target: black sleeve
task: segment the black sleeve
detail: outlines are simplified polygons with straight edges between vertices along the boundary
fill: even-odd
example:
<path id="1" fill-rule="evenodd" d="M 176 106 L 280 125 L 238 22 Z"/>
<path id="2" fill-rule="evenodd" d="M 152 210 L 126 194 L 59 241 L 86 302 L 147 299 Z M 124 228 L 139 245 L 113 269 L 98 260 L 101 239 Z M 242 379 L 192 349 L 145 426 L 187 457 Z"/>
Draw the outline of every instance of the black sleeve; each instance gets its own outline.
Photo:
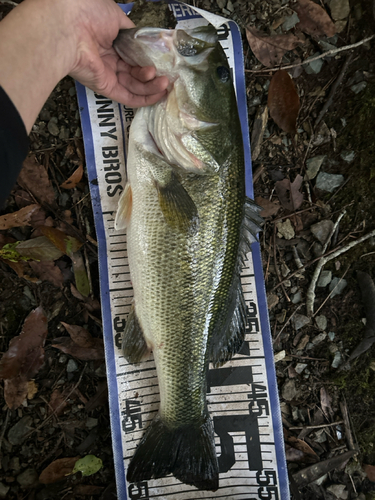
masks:
<path id="1" fill-rule="evenodd" d="M 22 119 L 13 103 L 3 89 L 0 86 L 0 209 L 3 208 L 4 203 L 15 183 L 22 166 L 22 164 L 28 153 L 28 138 L 25 126 Z"/>

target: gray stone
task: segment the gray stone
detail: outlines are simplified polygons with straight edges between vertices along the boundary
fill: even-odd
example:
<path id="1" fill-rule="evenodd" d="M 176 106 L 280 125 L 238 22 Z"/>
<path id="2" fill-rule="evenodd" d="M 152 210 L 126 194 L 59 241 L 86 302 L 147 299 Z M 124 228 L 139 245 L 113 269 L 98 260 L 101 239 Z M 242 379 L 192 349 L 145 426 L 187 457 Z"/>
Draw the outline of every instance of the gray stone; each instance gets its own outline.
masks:
<path id="1" fill-rule="evenodd" d="M 39 481 L 38 480 L 39 475 L 37 471 L 33 468 L 29 468 L 17 476 L 17 481 L 23 489 L 24 488 L 30 488 L 37 485 Z"/>
<path id="2" fill-rule="evenodd" d="M 47 127 L 48 130 L 50 134 L 57 137 L 58 136 L 60 132 L 59 128 L 57 124 L 58 120 L 57 117 L 52 117 L 49 121 Z"/>
<path id="3" fill-rule="evenodd" d="M 71 86 L 73 87 L 70 87 L 68 92 L 71 97 L 74 97 L 76 94 L 76 90 L 75 86 Z"/>
<path id="4" fill-rule="evenodd" d="M 323 162 L 326 157 L 326 155 L 319 155 L 314 157 L 307 160 L 306 163 L 306 178 L 311 180 L 312 179 L 316 177 Z"/>
<path id="5" fill-rule="evenodd" d="M 286 17 L 285 20 L 282 25 L 282 29 L 285 31 L 288 31 L 294 27 L 300 20 L 297 14 L 297 13 L 294 12 L 291 16 Z"/>
<path id="6" fill-rule="evenodd" d="M 295 234 L 295 232 L 290 220 L 291 219 L 286 219 L 286 221 L 277 223 L 276 226 L 279 234 L 278 235 L 279 237 L 283 237 L 288 240 L 294 238 Z"/>
<path id="7" fill-rule="evenodd" d="M 300 291 L 298 291 L 292 296 L 291 301 L 293 304 L 297 304 L 297 303 L 301 302 L 302 298 L 302 295 Z"/>
<path id="8" fill-rule="evenodd" d="M 248 103 L 248 107 L 250 107 L 257 106 L 261 104 L 261 99 L 259 95 L 256 95 L 249 99 Z"/>
<path id="9" fill-rule="evenodd" d="M 327 491 L 334 495 L 337 499 L 342 499 L 347 498 L 347 492 L 344 492 L 344 491 L 346 488 L 346 486 L 342 484 L 333 484 L 327 487 Z M 346 493 L 346 496 L 342 496 L 345 494 L 343 493 Z"/>
<path id="10" fill-rule="evenodd" d="M 353 161 L 355 157 L 355 152 L 353 151 L 343 151 L 340 155 L 343 160 L 349 163 Z"/>
<path id="11" fill-rule="evenodd" d="M 313 347 L 319 344 L 326 339 L 327 335 L 325 332 L 323 332 L 315 336 L 312 340 Z"/>
<path id="12" fill-rule="evenodd" d="M 216 2 L 219 8 L 222 9 L 224 8 L 226 4 L 226 0 L 216 0 Z"/>
<path id="13" fill-rule="evenodd" d="M 307 366 L 307 364 L 305 363 L 297 363 L 295 367 L 295 371 L 299 374 L 300 374 L 304 371 Z"/>
<path id="14" fill-rule="evenodd" d="M 315 321 L 317 326 L 320 330 L 325 331 L 327 327 L 327 320 L 326 316 L 322 315 L 315 317 Z"/>
<path id="15" fill-rule="evenodd" d="M 268 309 L 270 310 L 278 304 L 279 300 L 279 299 L 278 295 L 270 293 L 267 296 Z"/>
<path id="16" fill-rule="evenodd" d="M 68 140 L 70 136 L 70 132 L 68 127 L 62 126 L 60 130 L 59 137 L 62 140 Z"/>
<path id="17" fill-rule="evenodd" d="M 332 272 L 328 270 L 324 270 L 322 271 L 321 272 L 319 278 L 317 282 L 317 286 L 320 287 L 325 287 L 331 282 L 332 278 Z"/>
<path id="18" fill-rule="evenodd" d="M 226 7 L 229 12 L 234 12 L 234 8 L 233 4 L 231 0 L 230 0 L 227 2 L 227 6 Z"/>
<path id="19" fill-rule="evenodd" d="M 5 485 L 1 482 L 0 483 L 0 496 L 1 500 L 3 497 L 4 499 L 6 498 L 9 491 L 10 487 Z"/>
<path id="20" fill-rule="evenodd" d="M 329 291 L 331 292 L 332 290 L 331 298 L 337 295 L 341 294 L 347 285 L 347 281 L 345 279 L 341 279 L 336 277 L 337 278 L 333 278 L 329 286 Z"/>
<path id="21" fill-rule="evenodd" d="M 323 429 L 321 429 L 315 432 L 314 442 L 322 443 L 326 441 L 327 440 L 327 436 L 325 430 Z"/>
<path id="22" fill-rule="evenodd" d="M 362 82 L 355 84 L 350 87 L 352 91 L 356 94 L 357 94 L 363 91 L 367 86 L 367 82 L 363 81 Z"/>
<path id="23" fill-rule="evenodd" d="M 10 443 L 14 445 L 19 445 L 23 443 L 24 438 L 30 431 L 33 420 L 31 416 L 24 416 L 9 430 L 8 435 L 8 439 Z"/>
<path id="24" fill-rule="evenodd" d="M 344 19 L 349 16 L 350 10 L 349 0 L 330 0 L 329 5 L 332 17 L 335 21 Z"/>
<path id="25" fill-rule="evenodd" d="M 51 118 L 50 112 L 47 109 L 43 108 L 40 113 L 39 116 L 40 120 L 47 121 L 49 121 Z"/>
<path id="26" fill-rule="evenodd" d="M 290 380 L 286 381 L 282 388 L 282 398 L 287 401 L 289 401 L 293 400 L 296 396 L 298 392 L 294 380 Z"/>
<path id="27" fill-rule="evenodd" d="M 68 373 L 72 373 L 78 370 L 78 365 L 75 360 L 71 359 L 70 358 L 67 364 L 67 368 L 66 369 Z"/>
<path id="28" fill-rule="evenodd" d="M 334 368 L 338 368 L 338 367 L 341 363 L 341 353 L 338 351 L 336 351 L 334 355 L 334 358 L 331 365 Z"/>
<path id="29" fill-rule="evenodd" d="M 97 426 L 98 424 L 98 419 L 96 418 L 88 417 L 85 425 L 86 425 L 87 428 L 91 429 Z"/>
<path id="30" fill-rule="evenodd" d="M 323 220 L 311 226 L 311 231 L 317 240 L 324 245 L 326 242 L 334 226 L 334 225 L 333 221 L 329 220 Z"/>
<path id="31" fill-rule="evenodd" d="M 324 63 L 323 59 L 318 59 L 313 61 L 312 61 L 308 64 L 305 67 L 305 72 L 308 74 L 318 74 L 321 70 L 322 67 Z M 317 52 L 310 57 L 313 58 L 321 54 Z M 310 59 L 309 57 L 307 60 Z"/>
<path id="32" fill-rule="evenodd" d="M 331 174 L 324 172 L 320 172 L 317 177 L 316 186 L 318 189 L 329 192 L 333 192 L 337 188 L 344 182 L 344 176 L 340 174 Z"/>
<path id="33" fill-rule="evenodd" d="M 295 314 L 293 318 L 293 322 L 295 330 L 298 330 L 310 323 L 310 318 L 307 317 L 307 316 L 299 314 Z"/>
<path id="34" fill-rule="evenodd" d="M 332 341 L 334 340 L 335 336 L 335 332 L 331 331 L 328 333 L 329 340 L 330 339 Z"/>

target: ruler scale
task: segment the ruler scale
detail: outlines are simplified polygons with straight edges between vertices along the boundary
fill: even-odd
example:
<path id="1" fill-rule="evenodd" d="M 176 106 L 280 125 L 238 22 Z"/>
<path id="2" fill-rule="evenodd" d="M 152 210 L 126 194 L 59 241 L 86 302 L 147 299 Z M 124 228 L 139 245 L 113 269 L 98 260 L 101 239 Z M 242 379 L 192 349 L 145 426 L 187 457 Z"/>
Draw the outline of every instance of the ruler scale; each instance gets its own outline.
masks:
<path id="1" fill-rule="evenodd" d="M 156 370 L 152 356 L 138 365 L 130 365 L 121 354 L 121 338 L 133 298 L 133 293 L 127 257 L 126 231 L 115 231 L 114 222 L 118 201 L 126 180 L 126 155 L 129 129 L 135 111 L 97 94 L 77 83 L 77 91 L 80 108 L 89 181 L 98 240 L 101 299 L 113 446 L 118 496 L 120 500 L 156 499 L 191 500 L 195 499 L 288 500 L 289 495 L 280 412 L 259 245 L 255 244 L 248 255 L 241 276 L 247 310 L 247 326 L 244 345 L 239 353 L 221 368 L 209 367 L 207 383 L 207 398 L 209 411 L 213 420 L 220 475 L 220 488 L 215 492 L 200 491 L 182 483 L 172 476 L 133 484 L 125 482 L 126 468 L 145 429 L 157 413 L 159 405 L 159 394 Z M 171 2 L 170 7 L 178 22 L 177 28 L 191 28 L 210 23 L 215 26 L 233 72 L 244 143 L 247 195 L 252 197 L 251 161 L 241 38 L 238 26 L 234 22 L 178 2 Z M 132 4 L 121 5 L 125 12 L 130 11 Z"/>

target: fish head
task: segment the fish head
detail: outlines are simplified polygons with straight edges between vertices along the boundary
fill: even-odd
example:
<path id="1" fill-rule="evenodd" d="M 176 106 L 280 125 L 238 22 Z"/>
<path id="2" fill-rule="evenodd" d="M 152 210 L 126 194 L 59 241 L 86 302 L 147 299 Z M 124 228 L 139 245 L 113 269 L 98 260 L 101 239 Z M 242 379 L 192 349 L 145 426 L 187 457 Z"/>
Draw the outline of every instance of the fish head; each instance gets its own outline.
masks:
<path id="1" fill-rule="evenodd" d="M 126 30 L 121 30 L 113 46 L 123 60 L 129 64 L 142 66 L 151 65 L 155 67 L 157 76 L 167 76 L 170 82 L 167 97 L 155 105 L 151 115 L 150 132 L 158 148 L 168 161 L 193 172 L 218 171 L 221 164 L 225 161 L 233 147 L 233 117 L 237 125 L 238 119 L 235 95 L 229 66 L 224 52 L 218 40 L 217 32 L 212 25 L 186 30 L 169 30 L 145 27 Z"/>

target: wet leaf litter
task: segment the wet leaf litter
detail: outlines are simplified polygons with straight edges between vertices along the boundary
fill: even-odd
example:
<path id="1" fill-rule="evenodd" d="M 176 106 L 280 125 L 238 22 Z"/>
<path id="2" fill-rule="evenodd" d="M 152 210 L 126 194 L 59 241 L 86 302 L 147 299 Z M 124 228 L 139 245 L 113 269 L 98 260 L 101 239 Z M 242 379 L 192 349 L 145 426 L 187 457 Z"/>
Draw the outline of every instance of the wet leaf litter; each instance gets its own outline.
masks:
<path id="1" fill-rule="evenodd" d="M 348 372 L 336 377 L 333 363 L 341 365 L 355 348 L 364 333 L 363 319 L 365 315 L 353 270 L 360 270 L 373 276 L 371 239 L 342 254 L 320 272 L 315 311 L 326 302 L 305 327 L 300 316 L 307 317 L 302 305 L 312 272 L 324 244 L 308 231 L 311 226 L 322 220 L 337 221 L 337 212 L 349 203 L 348 212 L 329 241 L 328 252 L 346 244 L 373 230 L 370 207 L 358 198 L 361 192 L 370 201 L 367 189 L 371 190 L 371 166 L 366 170 L 362 165 L 368 165 L 361 149 L 367 144 L 371 144 L 371 137 L 350 134 L 355 124 L 368 121 L 371 114 L 371 76 L 373 68 L 366 43 L 352 49 L 356 56 L 361 55 L 360 61 L 369 60 L 369 64 L 350 67 L 322 124 L 313 135 L 314 113 L 318 114 L 330 89 L 331 82 L 339 72 L 346 56 L 338 57 L 333 53 L 329 61 L 323 57 L 324 52 L 360 42 L 371 35 L 372 12 L 353 6 L 349 14 L 341 20 L 335 9 L 324 5 L 326 12 L 337 15 L 333 23 L 344 26 L 337 40 L 329 40 L 317 50 L 315 39 L 308 39 L 302 53 L 290 51 L 282 62 L 282 66 L 289 66 L 301 100 L 301 108 L 297 123 L 298 145 L 302 150 L 299 156 L 292 149 L 289 135 L 283 135 L 269 119 L 262 138 L 260 155 L 254 165 L 255 171 L 259 170 L 255 185 L 256 195 L 278 205 L 279 199 L 273 190 L 274 183 L 286 177 L 293 184 L 297 173 L 305 177 L 303 161 L 325 156 L 316 176 L 302 182 L 303 204 L 297 211 L 305 211 L 296 215 L 282 207 L 267 223 L 290 221 L 294 229 L 293 216 L 302 218 L 303 230 L 297 233 L 286 233 L 290 238 L 276 235 L 276 239 L 266 231 L 262 244 L 264 249 L 264 266 L 271 305 L 271 323 L 274 328 L 275 352 L 285 351 L 285 357 L 277 362 L 280 389 L 282 396 L 285 423 L 295 436 L 304 435 L 303 440 L 319 455 L 320 478 L 308 475 L 319 483 L 302 486 L 302 498 L 324 498 L 323 492 L 336 498 L 355 498 L 371 491 L 371 481 L 362 476 L 360 464 L 371 465 L 371 451 L 368 445 L 373 438 L 371 432 L 371 395 L 372 373 L 370 353 L 363 353 Z M 2 351 L 6 351 L 11 338 L 19 333 L 22 322 L 40 300 L 56 326 L 62 320 L 76 325 L 73 313 L 69 319 L 61 311 L 75 310 L 94 330 L 94 335 L 100 336 L 99 324 L 89 316 L 88 302 L 70 295 L 69 301 L 47 282 L 36 284 L 20 279 L 6 262 L 2 268 L 2 304 L 19 297 L 13 316 L 8 313 L 2 335 L 8 335 Z M 70 140 L 59 148 L 43 136 L 43 123 L 48 125 L 54 113 L 53 105 L 49 102 L 34 132 L 34 142 L 40 143 L 33 151 L 52 146 L 52 150 L 38 153 L 61 202 L 60 224 L 71 224 L 71 216 L 81 232 L 86 226 L 86 188 L 75 187 L 81 197 L 73 196 L 72 204 L 66 203 L 63 188 L 57 188 L 72 175 L 79 163 L 79 141 L 74 139 L 78 125 L 74 117 L 74 109 L 64 111 L 71 121 Z M 244 21 L 243 26 L 251 25 L 260 31 L 274 36 L 269 27 L 283 21 L 274 31 L 286 34 L 284 22 L 293 23 L 293 9 L 277 13 L 277 7 L 253 5 L 246 7 L 240 2 L 219 4 L 203 2 L 201 6 Z M 21 459 L 18 470 L 16 461 L 11 462 L 13 452 L 2 441 L 2 449 L 9 458 L 2 481 L 8 494 L 13 495 L 17 488 L 30 489 L 23 473 L 30 468 L 26 458 Z M 251 125 L 258 106 L 267 103 L 267 86 L 272 76 L 263 72 L 258 74 L 248 73 L 248 101 Z M 87 367 L 79 384 L 80 397 L 75 389 L 66 401 L 68 408 L 75 409 L 94 396 L 101 377 L 94 375 L 95 384 L 86 386 Z M 69 456 L 69 433 L 58 426 L 49 449 L 55 454 L 48 459 L 48 449 L 42 447 L 45 458 L 50 461 L 63 449 Z M 344 449 L 331 451 L 346 444 L 348 435 L 354 430 L 361 452 L 357 459 L 340 468 L 351 454 Z M 24 203 L 41 202 L 26 189 L 19 188 L 7 213 L 21 209 Z M 66 277 L 66 288 L 71 295 L 70 283 L 74 283 L 70 259 L 64 255 L 58 263 L 59 269 Z M 29 237 L 26 227 L 4 230 L 2 236 L 16 242 Z M 86 436 L 96 442 L 88 424 L 83 430 L 74 422 L 73 442 L 83 442 Z M 327 406 L 320 401 L 320 385 L 325 386 L 332 399 L 332 413 L 320 414 L 319 410 Z M 64 384 L 55 386 L 60 392 L 72 380 L 71 391 L 79 380 L 80 371 L 63 371 Z M 23 406 L 22 414 L 10 415 L 4 430 L 4 440 L 8 439 L 8 431 L 31 410 Z M 245 44 L 246 68 L 250 71 L 264 71 Z M 352 423 L 344 426 L 340 403 L 345 393 Z M 95 260 L 95 244 L 89 240 L 85 244 L 88 260 L 91 269 Z M 343 175 L 345 184 L 341 183 L 331 191 L 324 191 L 331 181 L 331 175 Z M 339 156 L 346 151 L 355 151 L 358 155 L 356 161 L 348 162 Z M 60 136 L 65 137 L 68 125 L 56 115 Z M 58 107 L 61 94 L 71 99 L 70 85 L 55 94 Z M 329 291 L 334 278 L 346 285 L 339 294 L 334 295 L 335 283 Z M 70 357 L 56 366 L 56 376 L 74 358 Z M 37 278 L 26 261 L 27 268 L 20 272 L 34 279 Z M 294 462 L 291 471 L 303 470 L 303 462 Z M 38 392 L 48 400 L 48 387 L 44 386 Z M 290 301 L 279 293 L 282 281 Z M 67 171 L 63 179 L 55 167 L 56 157 L 60 170 Z M 351 102 L 345 108 L 342 104 L 348 95 Z M 35 405 L 41 407 L 46 404 L 37 398 Z M 56 220 L 56 215 L 48 209 L 48 216 Z M 88 235 L 95 242 L 95 235 L 92 231 Z M 72 485 L 67 493 L 71 492 L 79 485 Z M 280 281 L 277 276 L 275 266 L 279 267 Z M 54 452 L 55 447 L 62 433 L 63 437 Z M 316 178 L 324 174 L 322 183 Z M 276 263 L 273 251 L 274 244 L 276 248 Z M 64 163 L 65 147 L 68 161 Z M 350 30 L 345 24 L 350 18 Z M 289 31 L 296 33 L 297 25 Z M 43 436 L 42 427 L 37 434 Z M 20 306 L 26 302 L 26 310 Z M 350 263 L 351 268 L 343 275 Z M 71 363 L 68 370 L 75 369 Z M 363 27 L 364 19 L 369 22 Z"/>

